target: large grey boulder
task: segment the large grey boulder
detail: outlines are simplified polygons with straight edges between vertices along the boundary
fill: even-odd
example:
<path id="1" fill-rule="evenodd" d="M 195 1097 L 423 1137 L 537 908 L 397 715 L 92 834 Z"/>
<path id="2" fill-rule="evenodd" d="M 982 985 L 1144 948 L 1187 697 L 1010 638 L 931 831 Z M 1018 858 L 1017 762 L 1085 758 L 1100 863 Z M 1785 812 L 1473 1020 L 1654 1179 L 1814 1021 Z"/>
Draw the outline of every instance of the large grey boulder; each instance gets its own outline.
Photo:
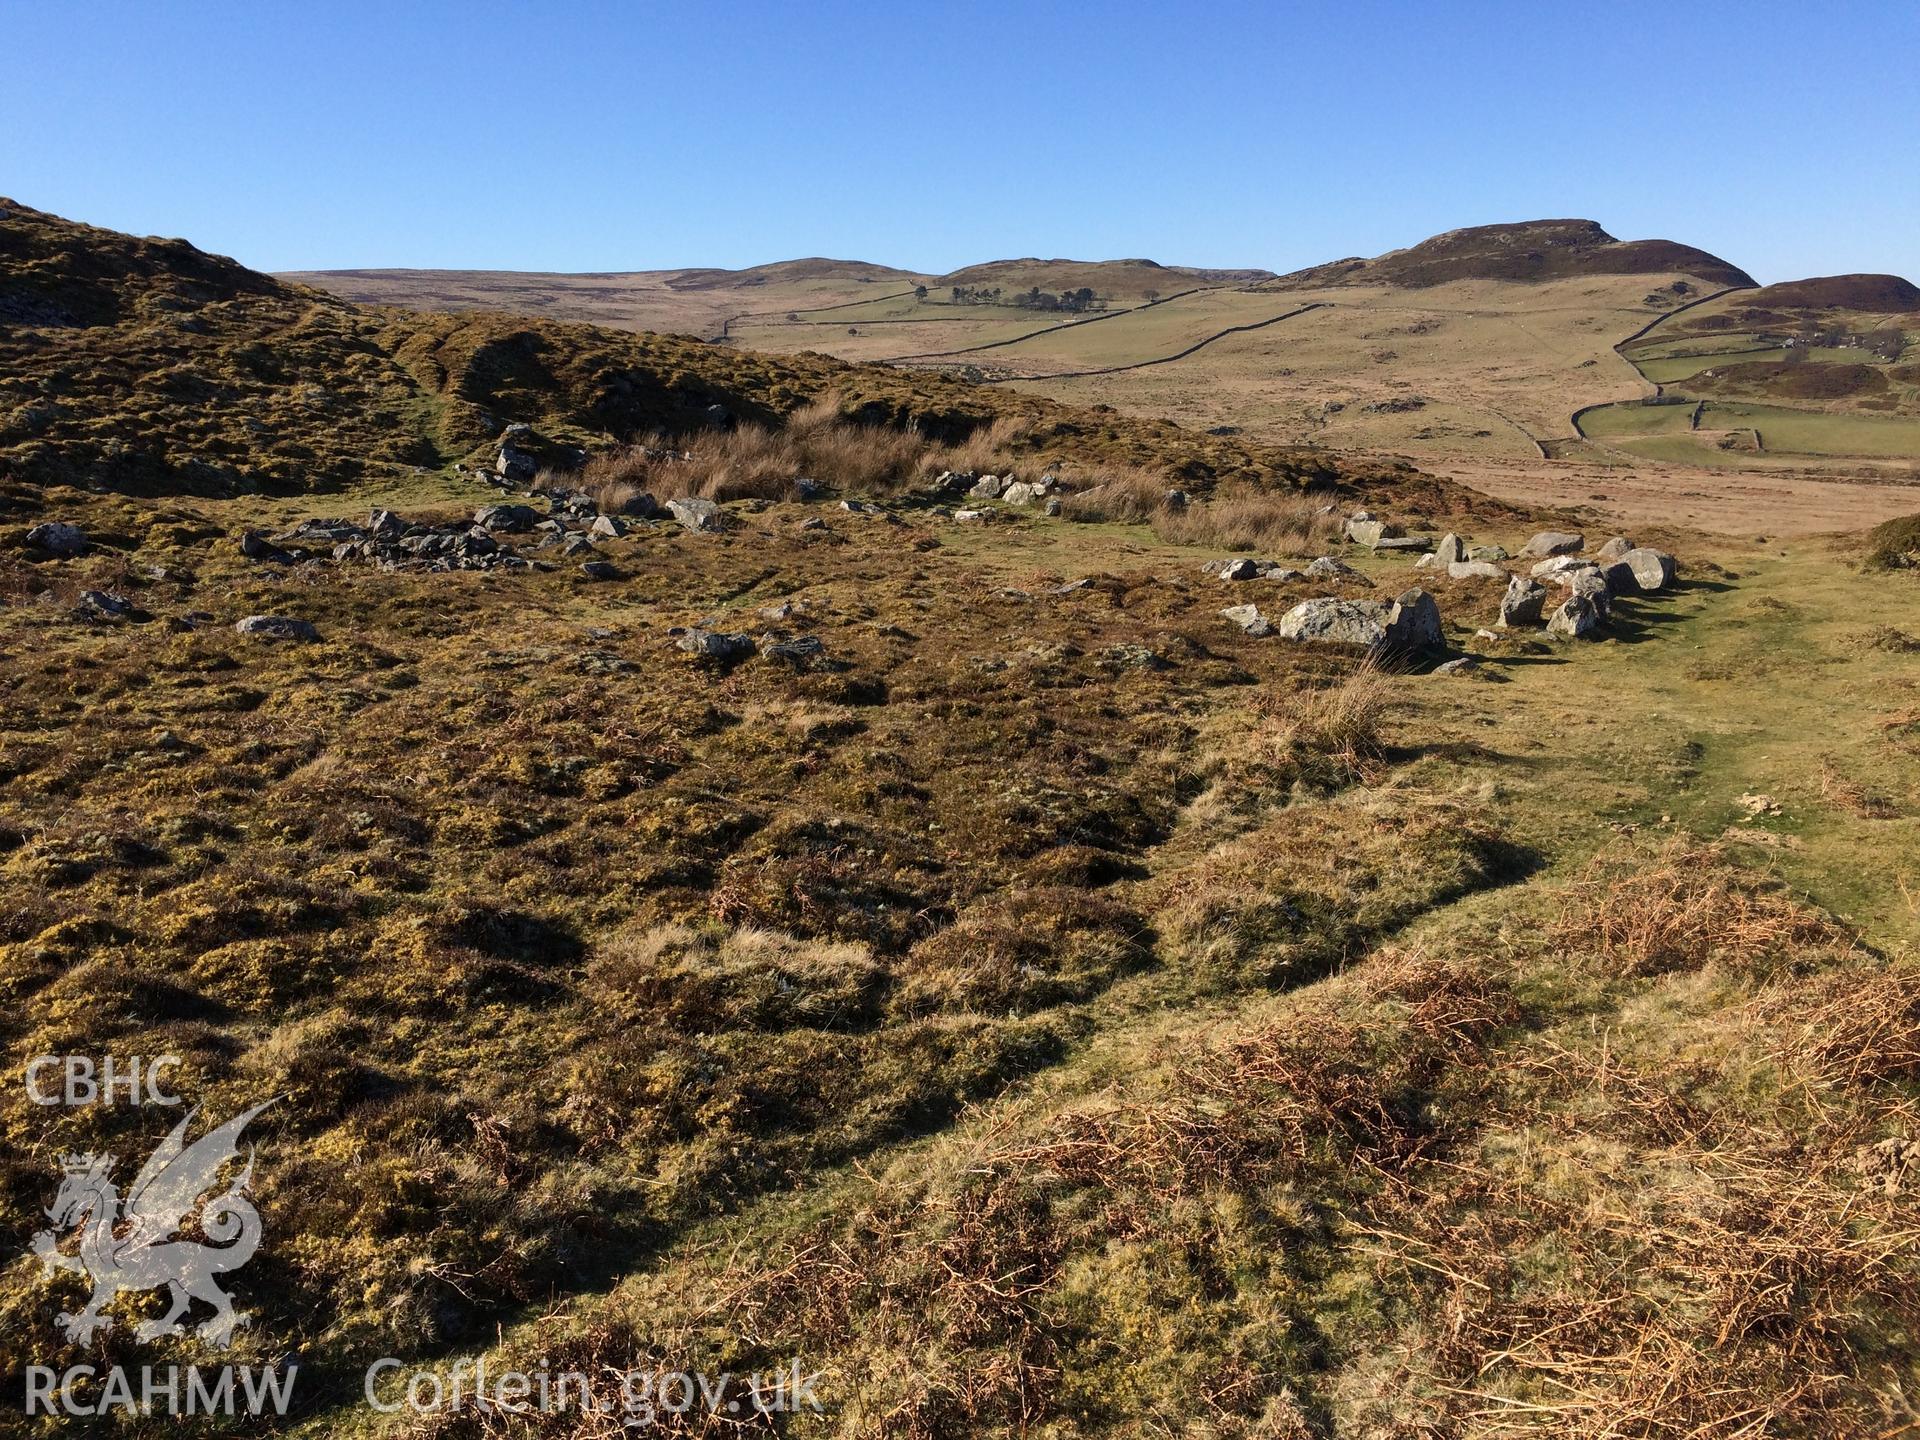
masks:
<path id="1" fill-rule="evenodd" d="M 72 557 L 85 553 L 91 542 L 84 531 L 69 522 L 47 521 L 32 527 L 25 537 L 27 546 L 58 557 Z"/>
<path id="2" fill-rule="evenodd" d="M 998 476 L 984 475 L 967 490 L 968 497 L 978 499 L 999 499 L 1004 485 Z"/>
<path id="3" fill-rule="evenodd" d="M 256 639 L 297 642 L 312 642 L 320 639 L 317 628 L 309 621 L 292 617 L 255 615 L 243 618 L 235 625 L 236 633 Z"/>
<path id="4" fill-rule="evenodd" d="M 1026 482 L 1015 482 L 1006 486 L 999 499 L 1010 505 L 1021 506 L 1029 504 L 1044 493 L 1036 485 Z"/>
<path id="5" fill-rule="evenodd" d="M 1417 588 L 1405 592 L 1392 603 L 1325 597 L 1302 602 L 1282 616 L 1277 629 L 1282 637 L 1294 640 L 1351 645 L 1385 653 L 1413 653 L 1443 646 L 1441 617 L 1436 601 L 1426 592 Z"/>
<path id="6" fill-rule="evenodd" d="M 723 528 L 723 515 L 718 503 L 708 499 L 692 497 L 682 497 L 669 500 L 665 507 L 670 516 L 686 529 L 701 532 L 715 532 Z"/>
<path id="7" fill-rule="evenodd" d="M 1622 557 L 1623 562 L 1630 570 L 1639 589 L 1646 592 L 1654 592 L 1670 587 L 1675 580 L 1676 566 L 1672 556 L 1660 551 L 1648 548 L 1635 548 Z"/>
<path id="8" fill-rule="evenodd" d="M 1547 625 L 1549 633 L 1569 639 L 1589 639 L 1597 637 L 1601 629 L 1602 616 L 1590 599 L 1577 593 L 1572 595 L 1555 610 Z"/>
<path id="9" fill-rule="evenodd" d="M 1578 533 L 1549 531 L 1535 534 L 1523 548 L 1522 555 L 1529 557 L 1543 557 L 1576 553 L 1584 547 L 1584 536 Z"/>
<path id="10" fill-rule="evenodd" d="M 597 517 L 589 528 L 588 534 L 595 539 L 607 539 L 624 537 L 628 531 L 626 523 L 618 517 L 603 514 Z"/>
<path id="11" fill-rule="evenodd" d="M 1465 561 L 1467 557 L 1465 542 L 1455 533 L 1447 532 L 1438 541 L 1433 552 L 1437 566 L 1444 567 Z"/>
<path id="12" fill-rule="evenodd" d="M 1621 559 L 1601 562 L 1599 573 L 1611 595 L 1632 594 L 1639 588 L 1631 567 Z"/>
<path id="13" fill-rule="evenodd" d="M 1454 579 L 1482 578 L 1499 579 L 1505 578 L 1508 572 L 1502 567 L 1489 561 L 1481 560 L 1457 560 L 1445 566 L 1448 577 Z"/>
<path id="14" fill-rule="evenodd" d="M 1278 623 L 1278 632 L 1282 637 L 1293 640 L 1354 645 L 1371 649 L 1380 645 L 1386 639 L 1389 607 L 1379 601 L 1317 598 L 1301 602 L 1283 615 Z"/>
<path id="15" fill-rule="evenodd" d="M 1632 541 L 1622 536 L 1616 536 L 1609 539 L 1598 551 L 1596 558 L 1603 566 L 1609 562 L 1619 560 L 1636 548 Z"/>
<path id="16" fill-rule="evenodd" d="M 1497 562 L 1509 560 L 1511 556 L 1505 547 L 1498 545 L 1472 546 L 1466 558 L 1476 560 L 1485 560 Z"/>
<path id="17" fill-rule="evenodd" d="M 1548 592 L 1544 586 L 1526 577 L 1515 575 L 1510 579 L 1506 593 L 1502 598 L 1498 623 L 1501 628 L 1531 627 L 1539 624 Z"/>

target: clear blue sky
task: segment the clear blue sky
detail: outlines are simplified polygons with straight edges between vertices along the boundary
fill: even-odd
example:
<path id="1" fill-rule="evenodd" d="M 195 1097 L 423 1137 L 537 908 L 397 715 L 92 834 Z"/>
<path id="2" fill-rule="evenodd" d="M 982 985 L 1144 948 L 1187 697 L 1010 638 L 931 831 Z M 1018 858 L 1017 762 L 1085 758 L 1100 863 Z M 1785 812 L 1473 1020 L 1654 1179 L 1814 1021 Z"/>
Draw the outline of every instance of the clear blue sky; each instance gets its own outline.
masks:
<path id="1" fill-rule="evenodd" d="M 1134 3 L 925 5 L 837 0 L 771 4 L 181 3 L 0 0 L 7 78 L 0 116 L 0 191 L 39 208 L 142 234 L 180 235 L 265 270 L 386 265 L 579 270 L 746 264 L 815 253 L 941 271 L 979 260 L 1029 254 L 1287 268 L 1404 245 L 1451 226 L 1549 216 L 1593 217 L 1621 238 L 1665 237 L 1703 246 L 1768 279 L 1882 269 L 1920 277 L 1920 7 L 1912 2 L 1801 4 L 1320 3 L 1178 7 Z"/>

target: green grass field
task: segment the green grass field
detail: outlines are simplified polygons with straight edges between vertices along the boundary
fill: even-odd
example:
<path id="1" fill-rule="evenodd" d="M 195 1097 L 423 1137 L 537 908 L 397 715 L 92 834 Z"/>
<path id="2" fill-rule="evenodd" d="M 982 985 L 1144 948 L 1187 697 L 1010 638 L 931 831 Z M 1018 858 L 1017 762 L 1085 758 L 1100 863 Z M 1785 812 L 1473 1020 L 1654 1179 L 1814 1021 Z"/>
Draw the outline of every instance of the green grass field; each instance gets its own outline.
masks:
<path id="1" fill-rule="evenodd" d="M 1707 402 L 1698 429 L 1702 432 L 1757 429 L 1765 452 L 1827 457 L 1855 456 L 1885 459 L 1920 458 L 1920 419 L 1794 409 L 1756 404 Z M 1628 404 L 1602 407 L 1583 414 L 1580 425 L 1588 436 L 1622 446 L 1648 458 L 1698 463 L 1737 462 L 1739 457 L 1727 457 L 1703 437 L 1695 438 L 1689 423 L 1692 407 L 1686 404 L 1646 406 Z"/>

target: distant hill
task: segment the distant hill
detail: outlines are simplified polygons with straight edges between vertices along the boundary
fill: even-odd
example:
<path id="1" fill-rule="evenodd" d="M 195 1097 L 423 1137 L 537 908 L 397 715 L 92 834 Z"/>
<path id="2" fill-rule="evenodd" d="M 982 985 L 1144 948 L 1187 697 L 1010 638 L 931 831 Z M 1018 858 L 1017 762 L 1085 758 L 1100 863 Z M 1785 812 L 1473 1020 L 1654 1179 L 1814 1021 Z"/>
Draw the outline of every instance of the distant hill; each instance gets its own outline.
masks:
<path id="1" fill-rule="evenodd" d="M 1717 287 L 1754 285 L 1748 273 L 1700 249 L 1664 240 L 1619 241 L 1592 220 L 1560 219 L 1472 227 L 1444 232 L 1414 246 L 1368 259 L 1348 258 L 1282 276 L 1274 288 L 1315 289 L 1338 284 L 1390 285 L 1417 288 L 1464 280 L 1544 281 L 1590 275 L 1685 275 Z"/>
<path id="2" fill-rule="evenodd" d="M 1870 314 L 1904 314 L 1920 311 L 1920 288 L 1903 278 L 1888 274 L 1852 274 L 1796 280 L 1764 287 L 1742 297 L 1748 306 L 1787 309 L 1838 309 Z"/>
<path id="3" fill-rule="evenodd" d="M 912 272 L 866 262 L 813 257 L 772 263 L 738 270 L 712 269 L 694 269 L 661 273 L 671 288 L 688 290 L 703 289 L 742 289 L 783 283 L 816 280 L 851 280 L 868 283 L 882 281 L 911 283 L 923 278 Z"/>
<path id="4" fill-rule="evenodd" d="M 1085 287 L 1108 299 L 1138 300 L 1150 293 L 1167 294 L 1198 287 L 1242 285 L 1275 279 L 1272 271 L 1254 268 L 1212 269 L 1161 264 L 1149 259 L 1091 261 L 1029 258 L 985 262 L 965 267 L 938 278 L 934 284 L 1001 288 L 1010 292 L 1034 287 L 1057 292 Z"/>

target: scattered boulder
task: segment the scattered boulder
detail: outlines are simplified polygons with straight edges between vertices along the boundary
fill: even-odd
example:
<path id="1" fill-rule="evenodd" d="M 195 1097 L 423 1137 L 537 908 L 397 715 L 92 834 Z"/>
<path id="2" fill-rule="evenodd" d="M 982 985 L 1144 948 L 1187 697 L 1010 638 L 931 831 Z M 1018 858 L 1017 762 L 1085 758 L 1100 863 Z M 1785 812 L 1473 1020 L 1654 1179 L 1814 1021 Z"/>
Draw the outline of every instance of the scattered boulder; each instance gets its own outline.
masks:
<path id="1" fill-rule="evenodd" d="M 957 523 L 987 523 L 992 517 L 989 511 L 974 509 L 958 509 L 953 512 L 953 520 Z"/>
<path id="2" fill-rule="evenodd" d="M 590 580 L 599 581 L 612 581 L 620 578 L 621 573 L 615 565 L 605 560 L 591 560 L 581 564 L 580 569 L 583 576 Z"/>
<path id="3" fill-rule="evenodd" d="M 589 536 L 602 539 L 619 538 L 627 535 L 629 527 L 620 518 L 603 514 L 597 517 L 589 528 Z"/>
<path id="4" fill-rule="evenodd" d="M 1403 551 L 1407 552 L 1429 550 L 1433 543 L 1431 536 L 1419 535 L 1383 538 L 1371 547 L 1375 550 L 1387 552 Z"/>
<path id="5" fill-rule="evenodd" d="M 1243 604 L 1225 608 L 1219 612 L 1221 616 L 1240 627 L 1247 635 L 1258 638 L 1267 636 L 1273 633 L 1272 625 L 1254 604 Z"/>
<path id="6" fill-rule="evenodd" d="M 751 636 L 734 632 L 717 632 L 698 627 L 691 627 L 684 631 L 676 640 L 677 648 L 703 659 L 725 661 L 737 658 L 752 651 L 755 646 Z"/>
<path id="7" fill-rule="evenodd" d="M 1533 580 L 1515 574 L 1509 581 L 1508 588 L 1501 602 L 1498 624 L 1501 628 L 1539 625 L 1548 591 L 1544 586 Z"/>
<path id="8" fill-rule="evenodd" d="M 1550 577 L 1572 569 L 1587 568 L 1595 568 L 1592 562 L 1570 555 L 1559 555 L 1541 561 L 1533 566 L 1530 573 L 1536 578 Z"/>
<path id="9" fill-rule="evenodd" d="M 529 506 L 517 504 L 495 504 L 481 507 L 475 514 L 473 523 L 483 531 L 499 531 L 511 533 L 519 533 L 532 530 L 540 516 Z"/>
<path id="10" fill-rule="evenodd" d="M 1508 561 L 1511 557 L 1505 547 L 1498 545 L 1472 546 L 1467 555 L 1467 559 L 1500 562 Z"/>
<path id="11" fill-rule="evenodd" d="M 1308 564 L 1305 573 L 1309 576 L 1317 578 L 1331 578 L 1357 580 L 1365 579 L 1358 572 L 1336 558 L 1322 555 Z"/>
<path id="12" fill-rule="evenodd" d="M 1189 503 L 1188 493 L 1180 489 L 1169 489 L 1163 498 L 1163 505 L 1170 512 L 1178 513 L 1185 510 Z"/>
<path id="13" fill-rule="evenodd" d="M 1574 595 L 1585 597 L 1602 618 L 1610 616 L 1612 593 L 1602 571 L 1595 567 L 1584 567 L 1564 571 L 1552 577 L 1554 584 L 1567 589 Z"/>
<path id="14" fill-rule="evenodd" d="M 698 532 L 716 532 L 724 528 L 724 517 L 719 505 L 710 499 L 691 497 L 681 497 L 667 501 L 665 507 L 670 516 L 686 529 Z"/>
<path id="15" fill-rule="evenodd" d="M 1384 649 L 1396 652 L 1418 652 L 1441 648 L 1444 644 L 1442 618 L 1436 601 L 1428 592 L 1416 587 L 1406 591 L 1397 597 L 1388 611 Z"/>
<path id="16" fill-rule="evenodd" d="M 1217 573 L 1222 580 L 1233 582 L 1254 580 L 1262 575 L 1265 567 L 1255 560 L 1244 558 L 1235 558 L 1227 561 L 1220 566 Z"/>
<path id="17" fill-rule="evenodd" d="M 1398 537 L 1402 534 L 1401 530 L 1390 522 L 1377 520 L 1362 512 L 1365 518 L 1355 517 L 1347 522 L 1345 533 L 1349 541 L 1377 549 L 1383 541 Z"/>
<path id="18" fill-rule="evenodd" d="M 123 620 L 134 614 L 136 609 L 132 601 L 116 593 L 90 589 L 80 593 L 75 611 L 84 618 L 108 622 Z"/>
<path id="19" fill-rule="evenodd" d="M 1631 567 L 1621 559 L 1603 562 L 1599 567 L 1599 573 L 1611 595 L 1633 594 L 1639 588 Z"/>
<path id="20" fill-rule="evenodd" d="M 1042 493 L 1036 485 L 1026 482 L 1015 482 L 1010 484 L 1002 491 L 1000 499 L 1009 505 L 1022 506 L 1032 503 Z"/>
<path id="21" fill-rule="evenodd" d="M 502 479 L 512 484 L 521 485 L 530 484 L 538 474 L 540 467 L 539 461 L 533 453 L 513 443 L 502 443 L 496 459 L 495 472 Z"/>
<path id="22" fill-rule="evenodd" d="M 810 503 L 818 500 L 825 495 L 827 487 L 816 479 L 809 477 L 796 477 L 792 484 L 794 500 L 804 503 Z"/>
<path id="23" fill-rule="evenodd" d="M 257 530 L 249 529 L 244 531 L 238 543 L 241 554 L 247 558 L 265 563 L 291 563 L 293 558 L 289 553 L 275 545 Z"/>
<path id="24" fill-rule="evenodd" d="M 27 546 L 57 557 L 69 558 L 84 554 L 90 547 L 89 537 L 78 526 L 62 521 L 48 521 L 34 526 L 27 533 L 25 540 Z"/>
<path id="25" fill-rule="evenodd" d="M 662 508 L 651 493 L 644 491 L 635 491 L 622 501 L 619 508 L 622 515 L 631 518 L 649 520 L 659 517 Z"/>
<path id="26" fill-rule="evenodd" d="M 1521 552 L 1523 556 L 1533 558 L 1574 554 L 1584 547 L 1584 536 L 1580 533 L 1547 531 L 1535 534 L 1527 543 Z"/>
<path id="27" fill-rule="evenodd" d="M 1597 637 L 1601 630 L 1602 618 L 1599 611 L 1588 597 L 1575 592 L 1556 609 L 1546 625 L 1549 633 L 1569 639 L 1588 639 Z"/>
<path id="28" fill-rule="evenodd" d="M 1482 578 L 1501 579 L 1507 577 L 1507 572 L 1499 565 L 1483 560 L 1459 560 L 1445 566 L 1448 576 L 1453 579 Z"/>
<path id="29" fill-rule="evenodd" d="M 773 635 L 761 638 L 759 652 L 763 658 L 786 663 L 798 668 L 818 659 L 824 654 L 825 644 L 819 637 L 810 635 L 796 636 Z"/>
<path id="30" fill-rule="evenodd" d="M 1609 562 L 1621 559 L 1636 548 L 1631 540 L 1621 536 L 1615 536 L 1608 540 L 1597 553 L 1597 559 L 1603 566 Z"/>
<path id="31" fill-rule="evenodd" d="M 1467 560 L 1466 546 L 1460 536 L 1452 532 L 1447 532 L 1438 541 L 1433 552 L 1436 564 L 1445 567 Z"/>
<path id="32" fill-rule="evenodd" d="M 1477 657 L 1470 655 L 1463 655 L 1434 666 L 1432 673 L 1436 675 L 1449 676 L 1465 673 L 1478 668 L 1480 662 Z"/>
<path id="33" fill-rule="evenodd" d="M 320 637 L 316 627 L 308 621 L 291 617 L 256 615 L 243 618 L 235 624 L 236 633 L 253 638 L 277 641 L 304 642 L 318 641 Z"/>
<path id="34" fill-rule="evenodd" d="M 1622 557 L 1623 562 L 1631 571 L 1638 588 L 1644 592 L 1656 592 L 1672 586 L 1676 575 L 1676 564 L 1671 554 L 1648 548 L 1634 548 Z"/>

